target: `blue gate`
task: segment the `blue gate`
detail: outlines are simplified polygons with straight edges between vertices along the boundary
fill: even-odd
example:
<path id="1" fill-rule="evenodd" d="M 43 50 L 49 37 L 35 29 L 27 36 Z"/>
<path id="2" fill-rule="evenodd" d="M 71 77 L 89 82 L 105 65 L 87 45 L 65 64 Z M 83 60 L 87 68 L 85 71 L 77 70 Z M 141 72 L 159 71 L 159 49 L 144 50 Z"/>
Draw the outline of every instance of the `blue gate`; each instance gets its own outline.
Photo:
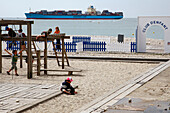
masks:
<path id="1" fill-rule="evenodd" d="M 83 51 L 105 51 L 106 49 L 106 43 L 104 42 L 83 42 Z"/>

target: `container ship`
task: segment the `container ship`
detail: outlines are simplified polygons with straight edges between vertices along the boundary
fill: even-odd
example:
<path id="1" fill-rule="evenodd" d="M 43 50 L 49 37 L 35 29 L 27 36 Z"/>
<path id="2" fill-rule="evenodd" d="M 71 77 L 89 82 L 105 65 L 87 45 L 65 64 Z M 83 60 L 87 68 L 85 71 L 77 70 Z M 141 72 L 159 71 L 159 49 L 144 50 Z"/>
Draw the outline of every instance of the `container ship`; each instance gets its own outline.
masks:
<path id="1" fill-rule="evenodd" d="M 89 7 L 88 7 L 87 11 L 83 14 L 81 10 L 68 10 L 70 11 L 60 10 L 50 11 L 44 10 L 33 12 L 25 13 L 27 19 L 56 19 L 65 20 L 63 19 L 70 20 L 105 20 L 118 19 L 122 19 L 123 17 L 123 12 L 117 12 L 113 13 L 108 11 L 109 10 L 103 10 L 102 12 L 98 11 L 95 10 L 97 9 L 92 6 L 91 6 Z"/>

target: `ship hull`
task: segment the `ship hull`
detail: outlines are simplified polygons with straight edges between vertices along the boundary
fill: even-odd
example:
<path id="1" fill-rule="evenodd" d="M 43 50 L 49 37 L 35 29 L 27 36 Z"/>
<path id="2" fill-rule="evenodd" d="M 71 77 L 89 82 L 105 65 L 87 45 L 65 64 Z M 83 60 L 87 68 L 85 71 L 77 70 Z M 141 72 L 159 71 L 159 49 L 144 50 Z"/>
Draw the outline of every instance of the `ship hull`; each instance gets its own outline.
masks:
<path id="1" fill-rule="evenodd" d="M 66 20 L 105 20 L 120 19 L 124 17 L 122 16 L 110 16 L 96 15 L 89 15 L 91 16 L 87 15 L 47 15 L 37 14 L 29 13 L 25 13 L 27 19 L 51 19 Z"/>

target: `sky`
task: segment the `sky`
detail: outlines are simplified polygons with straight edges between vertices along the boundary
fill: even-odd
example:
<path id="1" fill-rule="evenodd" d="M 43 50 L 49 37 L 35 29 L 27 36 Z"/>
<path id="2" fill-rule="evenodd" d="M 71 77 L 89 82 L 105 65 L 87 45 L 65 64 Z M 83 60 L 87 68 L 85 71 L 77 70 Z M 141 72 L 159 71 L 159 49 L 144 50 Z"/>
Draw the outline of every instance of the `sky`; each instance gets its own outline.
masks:
<path id="1" fill-rule="evenodd" d="M 100 11 L 108 9 L 109 11 L 114 12 L 120 12 L 120 11 L 124 13 L 124 17 L 127 18 L 136 18 L 139 16 L 170 16 L 170 0 L 7 0 L 9 1 L 4 0 L 0 0 L 0 18 L 5 17 L 25 17 L 24 13 L 29 12 L 29 8 L 32 11 L 47 10 L 51 11 L 56 10 L 82 10 L 84 13 L 90 5 L 93 5 L 96 9 Z"/>

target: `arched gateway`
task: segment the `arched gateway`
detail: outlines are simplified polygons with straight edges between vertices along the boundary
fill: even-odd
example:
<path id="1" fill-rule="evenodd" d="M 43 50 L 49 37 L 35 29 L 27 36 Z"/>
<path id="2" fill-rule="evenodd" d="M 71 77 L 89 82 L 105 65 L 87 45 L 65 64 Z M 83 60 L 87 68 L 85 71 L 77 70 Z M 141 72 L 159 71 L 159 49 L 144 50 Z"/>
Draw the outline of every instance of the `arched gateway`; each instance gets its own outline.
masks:
<path id="1" fill-rule="evenodd" d="M 138 18 L 138 24 L 137 39 L 137 52 L 146 52 L 146 32 L 150 26 L 151 27 L 153 25 L 157 25 L 162 27 L 164 30 L 164 52 L 166 53 L 170 53 L 170 16 L 141 16 L 139 17 Z"/>

